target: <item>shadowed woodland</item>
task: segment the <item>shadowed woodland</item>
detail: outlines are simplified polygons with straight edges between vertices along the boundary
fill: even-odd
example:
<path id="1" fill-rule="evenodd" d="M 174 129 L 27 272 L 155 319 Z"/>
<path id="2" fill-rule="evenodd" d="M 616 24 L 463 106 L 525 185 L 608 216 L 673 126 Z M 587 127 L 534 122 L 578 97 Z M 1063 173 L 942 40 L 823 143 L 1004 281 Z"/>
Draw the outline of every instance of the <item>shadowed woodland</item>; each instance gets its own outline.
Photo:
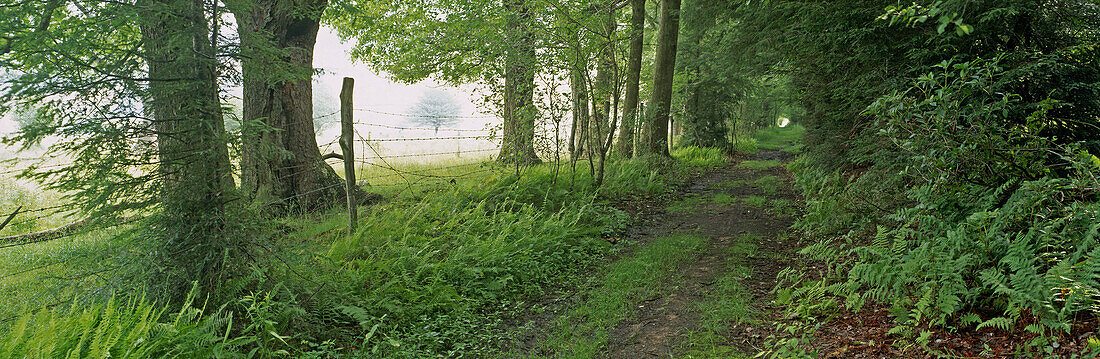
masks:
<path id="1" fill-rule="evenodd" d="M 1100 356 L 1100 7 L 1096 0 L 740 1 L 682 0 L 0 0 L 0 130 L 0 182 L 0 358 L 643 358 L 1091 358 Z M 356 65 L 399 84 L 436 84 L 402 114 L 358 103 L 355 74 L 344 74 L 340 94 L 321 90 L 315 59 L 334 55 L 317 40 L 328 29 L 340 37 Z M 470 115 L 447 89 L 469 91 L 478 109 Z M 368 93 L 388 101 L 399 95 Z"/>

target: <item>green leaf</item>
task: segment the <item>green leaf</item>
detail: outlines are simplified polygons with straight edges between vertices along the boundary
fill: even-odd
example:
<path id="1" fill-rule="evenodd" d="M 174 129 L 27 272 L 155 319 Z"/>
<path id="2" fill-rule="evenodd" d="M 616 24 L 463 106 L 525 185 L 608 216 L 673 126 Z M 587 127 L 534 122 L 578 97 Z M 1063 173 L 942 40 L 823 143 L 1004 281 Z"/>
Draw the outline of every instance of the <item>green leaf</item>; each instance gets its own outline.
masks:
<path id="1" fill-rule="evenodd" d="M 961 36 L 964 35 L 968 35 L 972 33 L 974 28 L 970 25 L 966 24 L 959 24 L 956 29 L 957 34 Z"/>

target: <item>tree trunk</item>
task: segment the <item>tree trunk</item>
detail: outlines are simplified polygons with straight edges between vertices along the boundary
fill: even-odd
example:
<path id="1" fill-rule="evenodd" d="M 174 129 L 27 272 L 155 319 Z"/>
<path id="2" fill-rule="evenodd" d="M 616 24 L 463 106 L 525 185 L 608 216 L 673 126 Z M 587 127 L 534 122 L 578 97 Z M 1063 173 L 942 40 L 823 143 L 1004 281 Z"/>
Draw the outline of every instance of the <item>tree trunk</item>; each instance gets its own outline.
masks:
<path id="1" fill-rule="evenodd" d="M 670 114 L 679 27 L 680 0 L 662 0 L 660 7 L 660 17 L 656 52 L 653 90 L 649 102 L 649 110 L 647 116 L 644 143 L 639 146 L 639 150 L 644 150 L 646 154 L 669 157 L 668 142 L 669 116 Z"/>
<path id="2" fill-rule="evenodd" d="M 506 162 L 524 164 L 532 164 L 540 162 L 534 149 L 535 120 L 537 116 L 534 102 L 535 72 L 535 60 L 536 54 L 533 35 L 531 29 L 532 13 L 526 0 L 505 0 L 507 36 L 505 67 L 504 122 L 502 144 L 499 160 Z"/>
<path id="3" fill-rule="evenodd" d="M 592 118 L 587 146 L 592 149 L 597 156 L 607 151 L 603 145 L 604 134 L 606 134 L 609 122 L 609 116 L 611 87 L 610 71 L 609 67 L 602 60 L 597 69 L 593 85 L 593 91 Z M 605 54 L 601 53 L 601 57 Z"/>
<path id="4" fill-rule="evenodd" d="M 632 0 L 631 33 L 630 51 L 627 68 L 626 81 L 626 91 L 624 103 L 622 124 L 615 152 L 622 158 L 630 158 L 634 155 L 635 125 L 640 117 L 638 110 L 641 66 L 642 62 L 645 19 L 646 12 L 645 8 L 646 0 Z"/>
<path id="5" fill-rule="evenodd" d="M 611 140 L 614 133 L 616 124 L 611 120 L 614 109 L 612 105 L 616 92 L 614 81 L 616 66 L 614 37 L 616 29 L 616 23 L 614 18 L 615 10 L 614 6 L 609 6 L 606 13 L 607 17 L 603 25 L 603 36 L 606 41 L 599 54 L 600 60 L 594 85 L 595 91 L 594 124 L 592 140 L 589 145 L 597 151 L 598 163 L 594 185 L 598 187 L 602 185 L 606 158 L 610 150 Z"/>
<path id="6" fill-rule="evenodd" d="M 296 206 L 307 210 L 333 205 L 345 195 L 341 180 L 333 168 L 324 162 L 317 144 L 313 118 L 312 87 L 313 53 L 319 27 L 319 19 L 327 4 L 327 0 L 292 1 L 280 0 L 239 0 L 227 1 L 237 19 L 243 52 L 242 71 L 244 89 L 241 164 L 242 188 L 249 193 L 284 207 Z"/>
<path id="7" fill-rule="evenodd" d="M 161 178 L 161 203 L 164 211 L 158 222 L 165 236 L 163 261 L 170 269 L 169 280 L 182 282 L 199 281 L 204 287 L 216 284 L 222 258 L 229 245 L 221 235 L 224 227 L 226 204 L 233 190 L 226 139 L 218 91 L 216 61 L 209 37 L 210 33 L 203 7 L 205 0 L 148 0 L 139 2 L 144 55 L 148 65 L 149 77 L 147 110 L 151 113 L 157 135 L 156 143 L 159 156 L 158 170 Z"/>
<path id="8" fill-rule="evenodd" d="M 573 159 L 578 159 L 585 151 L 588 136 L 589 122 L 589 101 L 586 80 L 584 72 L 583 65 L 575 65 L 570 74 L 570 80 L 572 95 L 573 113 L 573 120 L 571 132 L 570 154 Z"/>

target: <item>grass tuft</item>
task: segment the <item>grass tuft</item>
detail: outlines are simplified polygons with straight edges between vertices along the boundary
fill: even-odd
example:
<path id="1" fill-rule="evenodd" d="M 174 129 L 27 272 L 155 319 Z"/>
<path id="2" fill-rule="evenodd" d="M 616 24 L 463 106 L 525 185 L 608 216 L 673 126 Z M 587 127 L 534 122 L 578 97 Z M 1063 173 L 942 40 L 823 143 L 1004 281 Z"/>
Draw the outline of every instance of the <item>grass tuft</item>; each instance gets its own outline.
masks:
<path id="1" fill-rule="evenodd" d="M 721 150 L 713 148 L 702 148 L 691 146 L 674 149 L 671 154 L 674 158 L 688 166 L 701 167 L 716 167 L 724 164 L 728 162 Z"/>

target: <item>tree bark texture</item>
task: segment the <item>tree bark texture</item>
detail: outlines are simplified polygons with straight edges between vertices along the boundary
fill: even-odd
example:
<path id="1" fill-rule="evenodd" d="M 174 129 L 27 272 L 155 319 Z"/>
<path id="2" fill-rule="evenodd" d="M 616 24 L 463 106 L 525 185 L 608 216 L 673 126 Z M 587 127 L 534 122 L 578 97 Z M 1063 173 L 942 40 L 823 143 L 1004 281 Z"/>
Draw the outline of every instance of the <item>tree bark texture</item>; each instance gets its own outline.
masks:
<path id="1" fill-rule="evenodd" d="M 603 142 L 604 136 L 608 133 L 611 98 L 611 73 L 610 66 L 606 64 L 603 58 L 605 54 L 601 52 L 601 60 L 597 68 L 596 75 L 593 81 L 593 93 L 592 114 L 587 146 L 594 151 L 594 155 L 599 156 L 606 152 Z"/>
<path id="2" fill-rule="evenodd" d="M 502 144 L 499 159 L 505 162 L 525 164 L 532 164 L 540 162 L 534 149 L 535 120 L 537 116 L 534 100 L 536 53 L 533 34 L 531 28 L 532 15 L 527 0 L 505 0 L 506 20 L 505 88 L 504 92 L 504 122 Z"/>
<path id="3" fill-rule="evenodd" d="M 668 142 L 668 134 L 676 56 L 679 26 L 680 0 L 661 0 L 659 28 L 657 36 L 658 40 L 654 65 L 654 75 L 653 90 L 650 98 L 644 137 L 644 144 L 639 146 L 639 150 L 644 150 L 646 154 L 669 157 Z"/>
<path id="4" fill-rule="evenodd" d="M 237 20 L 243 53 L 242 72 L 244 89 L 241 157 L 242 187 L 247 193 L 284 207 L 296 206 L 308 210 L 337 204 L 345 195 L 341 180 L 332 167 L 323 161 L 317 142 L 313 120 L 312 79 L 314 47 L 316 43 L 320 17 L 329 1 L 325 0 L 294 1 L 290 0 L 237 0 L 228 2 Z"/>
<path id="5" fill-rule="evenodd" d="M 625 86 L 626 90 L 623 108 L 623 118 L 616 148 L 616 152 L 619 157 L 628 158 L 633 157 L 636 133 L 635 126 L 641 117 L 638 109 L 640 86 L 640 79 L 643 50 L 644 31 L 646 10 L 645 8 L 646 0 L 631 0 L 632 13 L 631 20 L 630 52 L 628 60 Z"/>

